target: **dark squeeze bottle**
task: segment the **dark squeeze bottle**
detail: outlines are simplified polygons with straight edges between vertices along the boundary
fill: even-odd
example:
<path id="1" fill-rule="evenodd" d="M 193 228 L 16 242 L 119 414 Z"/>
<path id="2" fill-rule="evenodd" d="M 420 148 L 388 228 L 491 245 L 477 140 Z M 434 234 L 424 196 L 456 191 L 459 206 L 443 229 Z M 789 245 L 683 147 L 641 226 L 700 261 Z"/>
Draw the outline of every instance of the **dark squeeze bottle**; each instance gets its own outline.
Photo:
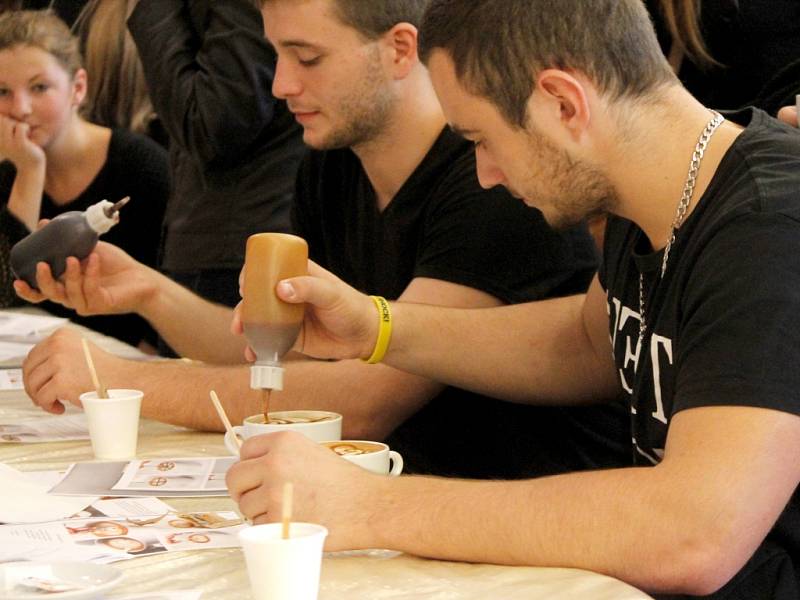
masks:
<path id="1" fill-rule="evenodd" d="M 66 269 L 66 257 L 73 256 L 83 260 L 89 255 L 97 244 L 99 236 L 112 228 L 119 220 L 119 210 L 130 200 L 129 196 L 115 203 L 104 200 L 91 206 L 84 211 L 70 211 L 58 215 L 42 228 L 30 234 L 15 244 L 10 251 L 10 264 L 16 277 L 23 280 L 33 288 L 37 290 L 36 273 L 36 265 L 40 262 L 45 262 L 49 265 L 54 279 L 60 277 Z"/>

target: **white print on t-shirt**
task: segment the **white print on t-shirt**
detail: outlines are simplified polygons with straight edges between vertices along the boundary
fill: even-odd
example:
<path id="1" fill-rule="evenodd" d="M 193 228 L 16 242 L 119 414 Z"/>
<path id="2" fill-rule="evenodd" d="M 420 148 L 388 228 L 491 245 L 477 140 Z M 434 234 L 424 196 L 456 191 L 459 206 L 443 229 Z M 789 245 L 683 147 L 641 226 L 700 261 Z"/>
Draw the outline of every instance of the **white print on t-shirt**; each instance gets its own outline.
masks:
<path id="1" fill-rule="evenodd" d="M 621 386 L 629 395 L 634 396 L 633 382 L 639 367 L 640 350 L 639 325 L 641 317 L 639 312 L 624 305 L 619 299 L 612 297 L 607 305 L 610 317 L 614 323 L 611 339 L 612 347 L 617 363 Z M 669 423 L 662 390 L 662 372 L 673 364 L 673 341 L 669 338 L 654 333 L 649 336 L 648 348 L 651 361 L 654 406 L 647 408 L 651 417 L 665 426 Z M 640 448 L 634 436 L 633 441 L 635 450 L 654 464 L 658 463 L 663 455 L 663 449 L 653 448 L 652 454 Z M 645 409 L 643 402 L 648 401 L 648 394 L 640 392 L 639 402 L 631 402 L 631 414 L 637 414 L 636 405 L 641 410 Z M 617 351 L 618 345 L 624 343 L 624 354 Z M 621 354 L 621 361 L 616 359 Z M 667 404 L 671 406 L 671 398 Z M 624 337 L 619 339 L 619 333 Z M 622 332 L 627 328 L 627 333 Z"/>
<path id="2" fill-rule="evenodd" d="M 637 321 L 636 326 L 638 332 L 638 324 L 641 318 L 639 313 L 627 307 L 622 305 L 618 299 L 612 298 L 608 308 L 610 314 L 612 303 L 615 310 L 614 325 L 613 333 L 611 341 L 612 345 L 612 349 L 616 349 L 616 340 L 618 332 L 621 332 L 631 317 Z M 640 348 L 637 335 L 634 353 L 631 348 L 632 336 L 626 336 L 626 343 L 625 356 L 621 367 L 618 371 L 622 387 L 628 394 L 633 395 L 633 387 L 628 382 L 625 376 L 624 370 L 629 368 L 632 362 L 634 375 L 638 367 L 639 353 Z"/>

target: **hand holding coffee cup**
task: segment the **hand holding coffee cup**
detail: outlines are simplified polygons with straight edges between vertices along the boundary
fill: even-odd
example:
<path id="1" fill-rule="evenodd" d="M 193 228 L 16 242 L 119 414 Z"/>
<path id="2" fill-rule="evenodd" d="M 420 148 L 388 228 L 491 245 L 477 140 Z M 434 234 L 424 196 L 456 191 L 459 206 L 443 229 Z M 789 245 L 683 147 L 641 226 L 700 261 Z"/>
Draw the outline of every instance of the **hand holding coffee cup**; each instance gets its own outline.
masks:
<path id="1" fill-rule="evenodd" d="M 403 458 L 398 452 L 390 450 L 386 444 L 378 442 L 357 440 L 335 440 L 322 442 L 322 444 L 344 459 L 377 474 L 395 476 L 400 475 L 403 469 Z"/>
<path id="2" fill-rule="evenodd" d="M 269 413 L 270 423 L 265 423 L 263 414 L 252 415 L 244 419 L 243 424 L 232 428 L 233 434 L 246 440 L 257 435 L 282 431 L 296 431 L 315 441 L 334 440 L 341 439 L 342 415 L 333 412 L 312 410 L 295 410 L 293 411 L 278 411 Z M 225 445 L 230 452 L 235 455 L 239 455 L 239 450 L 235 441 L 232 437 L 231 432 L 226 432 L 225 437 Z"/>
<path id="3" fill-rule="evenodd" d="M 375 547 L 374 530 L 364 515 L 373 513 L 376 504 L 387 494 L 387 487 L 399 483 L 398 478 L 378 476 L 337 456 L 326 447 L 292 430 L 268 435 L 258 435 L 247 440 L 242 447 L 240 460 L 232 465 L 226 473 L 226 483 L 232 499 L 236 502 L 241 513 L 255 524 L 276 522 L 282 513 L 282 493 L 286 482 L 293 483 L 292 520 L 292 536 L 296 522 L 316 523 L 328 528 L 330 534 L 326 540 L 325 550 L 332 551 Z"/>

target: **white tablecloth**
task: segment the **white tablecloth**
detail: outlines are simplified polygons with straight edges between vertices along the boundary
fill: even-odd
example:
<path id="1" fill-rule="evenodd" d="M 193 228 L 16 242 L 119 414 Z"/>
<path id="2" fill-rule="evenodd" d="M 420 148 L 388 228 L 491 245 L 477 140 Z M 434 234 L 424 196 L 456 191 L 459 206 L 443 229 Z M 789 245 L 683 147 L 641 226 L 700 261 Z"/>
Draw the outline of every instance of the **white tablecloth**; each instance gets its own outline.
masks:
<path id="1" fill-rule="evenodd" d="M 560 599 L 605 600 L 643 600 L 649 596 L 615 579 L 585 571 L 570 569 L 515 567 L 435 561 L 386 551 L 329 554 L 324 558 L 321 579 L 320 600 L 384 599 L 477 600 L 500 598 L 505 600 Z M 126 573 L 123 582 L 107 597 L 112 598 L 125 593 L 190 589 L 202 589 L 204 600 L 218 599 L 231 600 L 251 598 L 243 556 L 239 549 L 217 549 L 155 555 L 116 563 Z M 151 421 L 141 421 L 138 458 L 155 458 L 227 455 L 221 435 L 195 432 Z M 0 461 L 24 471 L 62 469 L 71 463 L 93 459 L 89 442 L 76 441 L 45 444 L 0 444 Z M 33 406 L 23 392 L 0 392 L 0 422 L 46 414 Z M 234 503 L 228 498 L 171 498 L 166 501 L 179 510 L 212 510 L 233 509 Z M 92 338 L 111 350 L 123 350 L 118 342 L 107 343 L 95 334 Z"/>

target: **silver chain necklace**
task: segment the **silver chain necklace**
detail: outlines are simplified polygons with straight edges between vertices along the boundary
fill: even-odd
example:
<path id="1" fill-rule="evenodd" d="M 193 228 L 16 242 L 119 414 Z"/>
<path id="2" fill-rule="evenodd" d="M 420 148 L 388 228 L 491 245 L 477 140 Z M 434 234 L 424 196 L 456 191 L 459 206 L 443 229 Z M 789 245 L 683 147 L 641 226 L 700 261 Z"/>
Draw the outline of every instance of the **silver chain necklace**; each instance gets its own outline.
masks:
<path id="1" fill-rule="evenodd" d="M 664 251 L 659 279 L 663 278 L 667 267 L 671 249 L 676 237 L 676 230 L 682 225 L 692 198 L 700 165 L 707 146 L 714 133 L 724 120 L 723 116 L 716 111 L 712 111 L 713 117 L 707 124 L 701 134 L 692 156 L 687 177 L 681 198 L 678 204 L 675 216 L 672 223 L 669 237 Z M 645 316 L 645 308 L 643 274 L 639 273 L 639 310 L 640 314 L 639 345 L 643 343 L 644 338 L 647 327 Z"/>

